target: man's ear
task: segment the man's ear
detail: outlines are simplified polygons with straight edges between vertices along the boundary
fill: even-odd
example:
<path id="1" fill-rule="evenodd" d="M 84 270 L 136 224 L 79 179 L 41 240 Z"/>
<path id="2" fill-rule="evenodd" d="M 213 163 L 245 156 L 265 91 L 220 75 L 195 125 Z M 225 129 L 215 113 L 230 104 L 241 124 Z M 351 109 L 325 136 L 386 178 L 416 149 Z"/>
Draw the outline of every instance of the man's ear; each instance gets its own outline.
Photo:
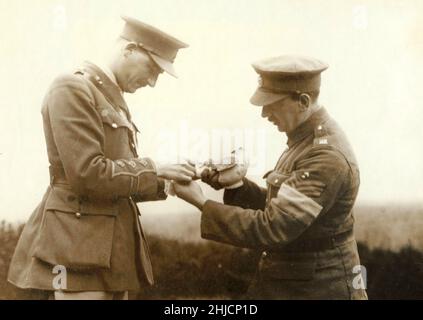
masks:
<path id="1" fill-rule="evenodd" d="M 124 48 L 124 56 L 127 57 L 135 50 L 139 47 L 138 46 L 137 44 L 133 42 L 129 42 Z"/>
<path id="2" fill-rule="evenodd" d="M 298 102 L 299 103 L 299 107 L 301 111 L 306 111 L 309 107 L 311 103 L 311 99 L 310 95 L 306 94 L 307 93 L 303 93 L 301 94 L 300 94 Z"/>

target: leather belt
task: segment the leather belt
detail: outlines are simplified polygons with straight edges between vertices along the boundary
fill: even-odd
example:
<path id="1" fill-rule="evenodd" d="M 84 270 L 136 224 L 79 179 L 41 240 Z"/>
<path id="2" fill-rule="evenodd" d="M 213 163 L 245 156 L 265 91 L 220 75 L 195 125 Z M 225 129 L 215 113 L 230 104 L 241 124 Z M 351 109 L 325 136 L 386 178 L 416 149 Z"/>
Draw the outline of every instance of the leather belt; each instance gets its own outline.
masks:
<path id="1" fill-rule="evenodd" d="M 50 179 L 50 185 L 52 186 L 57 185 L 61 185 L 61 187 L 65 187 L 66 188 L 71 189 L 71 187 L 65 174 L 64 168 L 60 166 L 54 166 L 50 165 L 49 167 Z M 94 198 L 83 195 L 80 195 L 79 198 L 80 201 L 96 201 L 96 199 Z M 117 201 L 118 199 L 116 196 L 113 201 Z M 133 201 L 132 197 L 129 197 L 125 199 L 130 199 Z M 102 202 L 106 201 L 103 197 L 101 200 Z"/>
<path id="2" fill-rule="evenodd" d="M 347 242 L 353 238 L 353 230 L 351 229 L 346 231 L 330 237 L 310 239 L 305 240 L 297 241 L 290 243 L 284 247 L 278 252 L 313 252 L 323 251 L 335 248 Z M 270 253 L 278 253 L 273 251 Z"/>

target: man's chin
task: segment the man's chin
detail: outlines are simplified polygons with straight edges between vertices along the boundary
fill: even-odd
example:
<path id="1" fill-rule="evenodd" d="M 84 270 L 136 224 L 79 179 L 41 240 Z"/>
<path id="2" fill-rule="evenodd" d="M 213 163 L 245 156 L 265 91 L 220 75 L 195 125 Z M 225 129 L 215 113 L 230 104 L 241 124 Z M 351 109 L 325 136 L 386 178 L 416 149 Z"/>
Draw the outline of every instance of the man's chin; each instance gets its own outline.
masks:
<path id="1" fill-rule="evenodd" d="M 127 93 L 133 94 L 134 93 L 137 91 L 137 88 L 129 87 L 127 87 L 124 91 Z"/>
<path id="2" fill-rule="evenodd" d="M 274 125 L 277 129 L 277 130 L 281 132 L 285 132 L 284 128 L 280 127 L 279 125 L 272 121 L 270 121 L 272 125 Z"/>
<path id="3" fill-rule="evenodd" d="M 277 128 L 279 132 L 281 132 L 282 133 L 287 131 L 283 128 L 277 125 L 275 125 Z"/>
<path id="4" fill-rule="evenodd" d="M 128 92 L 130 93 L 134 93 L 138 90 L 147 86 L 143 84 L 144 85 L 133 87 L 128 88 Z"/>

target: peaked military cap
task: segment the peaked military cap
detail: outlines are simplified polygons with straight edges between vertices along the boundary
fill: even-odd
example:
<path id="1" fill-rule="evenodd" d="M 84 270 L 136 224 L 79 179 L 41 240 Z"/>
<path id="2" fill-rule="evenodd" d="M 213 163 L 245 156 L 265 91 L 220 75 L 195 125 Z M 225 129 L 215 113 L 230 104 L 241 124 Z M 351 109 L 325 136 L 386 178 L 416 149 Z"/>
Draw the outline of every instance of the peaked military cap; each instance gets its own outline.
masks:
<path id="1" fill-rule="evenodd" d="M 282 56 L 274 57 L 261 60 L 251 64 L 255 70 L 259 75 L 259 86 L 250 101 L 253 105 L 262 106 L 271 104 L 278 101 L 295 92 L 299 93 L 315 91 L 319 90 L 321 79 L 320 73 L 329 68 L 327 64 L 319 60 L 313 58 L 295 55 L 284 55 Z"/>
<path id="2" fill-rule="evenodd" d="M 157 64 L 161 68 L 172 76 L 177 77 L 173 64 L 179 49 L 188 47 L 189 45 L 158 29 L 152 26 L 130 17 L 122 16 L 122 18 L 126 23 L 123 31 L 120 37 L 128 41 L 135 42 L 140 47 L 146 50 L 150 56 Z"/>

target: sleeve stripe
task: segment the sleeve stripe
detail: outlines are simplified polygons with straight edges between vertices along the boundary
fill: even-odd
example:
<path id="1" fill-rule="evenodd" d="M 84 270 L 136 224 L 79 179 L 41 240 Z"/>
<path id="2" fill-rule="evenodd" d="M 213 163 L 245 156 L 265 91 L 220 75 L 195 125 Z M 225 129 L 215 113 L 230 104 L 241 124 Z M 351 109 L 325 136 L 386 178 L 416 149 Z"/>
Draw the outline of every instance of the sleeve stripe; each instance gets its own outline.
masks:
<path id="1" fill-rule="evenodd" d="M 295 189 L 285 184 L 282 184 L 277 196 L 278 205 L 288 212 L 301 219 L 305 215 L 313 218 L 316 218 L 323 208 L 323 207 L 312 199 L 301 193 Z"/>

